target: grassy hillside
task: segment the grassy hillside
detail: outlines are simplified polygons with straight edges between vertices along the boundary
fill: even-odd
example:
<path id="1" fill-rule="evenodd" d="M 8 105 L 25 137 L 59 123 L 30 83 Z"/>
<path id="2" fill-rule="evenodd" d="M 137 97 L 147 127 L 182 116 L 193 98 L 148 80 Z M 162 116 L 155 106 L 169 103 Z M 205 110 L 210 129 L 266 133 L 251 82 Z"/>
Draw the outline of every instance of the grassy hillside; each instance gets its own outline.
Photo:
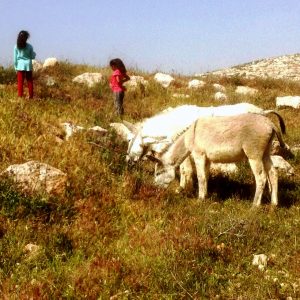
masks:
<path id="1" fill-rule="evenodd" d="M 242 164 L 240 174 L 230 177 L 212 176 L 209 183 L 209 198 L 205 201 L 198 201 L 196 189 L 193 193 L 179 195 L 175 193 L 176 182 L 166 190 L 157 189 L 153 184 L 153 164 L 145 161 L 133 169 L 129 169 L 124 161 L 127 147 L 109 127 L 109 123 L 119 121 L 114 112 L 113 101 L 108 85 L 110 70 L 61 62 L 58 66 L 35 74 L 35 100 L 17 99 L 15 75 L 12 69 L 0 69 L 0 171 L 13 164 L 37 160 L 58 168 L 68 174 L 68 188 L 63 196 L 34 195 L 21 193 L 6 177 L 0 179 L 0 294 L 2 299 L 224 299 L 300 299 L 300 154 L 288 161 L 295 167 L 296 176 L 279 175 L 279 208 L 271 211 L 267 195 L 262 208 L 252 211 L 251 207 L 254 191 L 254 179 L 247 164 Z M 275 96 L 300 95 L 300 84 L 282 80 L 248 80 L 236 77 L 232 79 L 208 77 L 205 88 L 194 91 L 186 89 L 187 83 L 191 78 L 175 75 L 176 80 L 169 89 L 164 89 L 152 80 L 153 75 L 130 69 L 130 74 L 143 75 L 150 83 L 145 91 L 139 89 L 126 92 L 124 119 L 135 122 L 152 115 L 165 108 L 185 103 L 207 106 L 221 104 L 213 99 L 214 91 L 212 83 L 220 83 L 226 87 L 229 98 L 228 103 L 247 101 L 267 109 L 275 108 Z M 287 126 L 286 142 L 292 146 L 300 143 L 299 110 L 286 108 L 279 111 L 284 118 Z M 98 125 L 110 130 L 104 138 L 82 132 L 73 136 L 69 141 L 60 141 L 64 134 L 60 123 L 69 121 L 87 128 Z M 92 88 L 71 82 L 73 77 L 87 71 L 103 73 L 106 80 Z M 255 96 L 239 96 L 234 93 L 236 85 L 246 85 L 257 88 L 260 92 Z M 253 254 L 265 254 L 270 258 L 264 272 L 252 265 Z M 39 246 L 39 251 L 29 252 L 23 249 L 29 243 Z M 183 93 L 191 95 L 188 99 L 173 98 L 173 93 Z M 46 86 L 47 76 L 51 76 L 56 82 L 53 86 Z"/>

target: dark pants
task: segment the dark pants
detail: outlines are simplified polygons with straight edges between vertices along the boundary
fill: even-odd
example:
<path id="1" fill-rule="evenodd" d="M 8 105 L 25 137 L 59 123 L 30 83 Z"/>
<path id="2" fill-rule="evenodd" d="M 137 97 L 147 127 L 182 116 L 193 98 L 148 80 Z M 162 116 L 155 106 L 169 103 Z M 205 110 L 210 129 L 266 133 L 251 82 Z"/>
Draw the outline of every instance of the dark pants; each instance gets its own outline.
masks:
<path id="1" fill-rule="evenodd" d="M 123 103 L 124 95 L 124 91 L 120 92 L 114 92 L 115 100 L 115 107 L 118 114 L 118 115 L 122 115 L 124 114 Z"/>
<path id="2" fill-rule="evenodd" d="M 18 96 L 21 97 L 23 97 L 23 91 L 24 79 L 26 78 L 27 83 L 28 87 L 29 94 L 29 98 L 33 98 L 33 82 L 32 71 L 17 71 L 18 92 Z"/>

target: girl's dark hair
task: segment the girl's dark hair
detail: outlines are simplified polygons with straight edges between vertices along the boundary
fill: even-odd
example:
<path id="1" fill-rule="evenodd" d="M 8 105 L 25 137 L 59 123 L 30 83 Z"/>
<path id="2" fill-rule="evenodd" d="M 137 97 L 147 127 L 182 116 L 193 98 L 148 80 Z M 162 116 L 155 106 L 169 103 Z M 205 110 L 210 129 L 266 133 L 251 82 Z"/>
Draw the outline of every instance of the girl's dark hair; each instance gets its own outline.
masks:
<path id="1" fill-rule="evenodd" d="M 114 59 L 113 58 L 110 62 L 110 65 L 111 67 L 114 66 L 122 72 L 120 73 L 126 74 L 127 72 L 126 68 L 124 64 L 121 59 L 117 58 Z"/>
<path id="2" fill-rule="evenodd" d="M 23 30 L 19 32 L 17 39 L 17 47 L 20 49 L 22 49 L 26 47 L 27 39 L 28 39 L 30 35 L 28 31 Z"/>

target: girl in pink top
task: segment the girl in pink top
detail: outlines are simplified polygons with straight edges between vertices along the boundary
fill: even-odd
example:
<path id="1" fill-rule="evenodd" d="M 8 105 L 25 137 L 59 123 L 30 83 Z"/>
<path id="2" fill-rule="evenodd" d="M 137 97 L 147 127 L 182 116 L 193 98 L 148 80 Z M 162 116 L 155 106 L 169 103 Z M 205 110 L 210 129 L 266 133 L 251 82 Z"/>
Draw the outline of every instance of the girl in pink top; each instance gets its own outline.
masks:
<path id="1" fill-rule="evenodd" d="M 110 67 L 111 67 L 113 71 L 112 75 L 110 79 L 110 86 L 114 94 L 115 100 L 115 105 L 117 113 L 121 116 L 124 114 L 123 103 L 124 96 L 126 88 L 123 85 L 123 83 L 131 79 L 130 78 L 127 74 L 127 71 L 125 66 L 121 59 L 117 58 L 110 60 Z"/>

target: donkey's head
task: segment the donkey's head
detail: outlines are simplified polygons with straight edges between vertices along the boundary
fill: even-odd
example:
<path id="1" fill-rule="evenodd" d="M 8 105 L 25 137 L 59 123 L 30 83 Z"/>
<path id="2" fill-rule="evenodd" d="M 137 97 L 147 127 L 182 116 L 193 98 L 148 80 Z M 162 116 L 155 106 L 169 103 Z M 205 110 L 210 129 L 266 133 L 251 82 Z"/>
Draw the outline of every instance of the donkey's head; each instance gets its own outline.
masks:
<path id="1" fill-rule="evenodd" d="M 141 131 L 138 131 L 129 142 L 128 147 L 127 153 L 126 160 L 129 163 L 135 163 L 142 159 L 146 154 L 151 152 L 153 151 L 159 153 L 163 152 L 171 143 L 170 141 L 165 138 L 167 137 L 143 137 Z"/>
<path id="2" fill-rule="evenodd" d="M 137 132 L 129 142 L 127 151 L 126 160 L 129 163 L 135 163 L 141 159 L 145 153 L 146 149 L 146 148 L 143 143 L 143 139 L 140 133 L 141 132 Z"/>
<path id="3" fill-rule="evenodd" d="M 154 180 L 155 184 L 164 188 L 167 188 L 170 183 L 175 179 L 175 167 L 173 166 L 167 165 L 163 165 L 162 162 L 157 160 L 157 162 L 155 166 L 155 178 Z"/>

